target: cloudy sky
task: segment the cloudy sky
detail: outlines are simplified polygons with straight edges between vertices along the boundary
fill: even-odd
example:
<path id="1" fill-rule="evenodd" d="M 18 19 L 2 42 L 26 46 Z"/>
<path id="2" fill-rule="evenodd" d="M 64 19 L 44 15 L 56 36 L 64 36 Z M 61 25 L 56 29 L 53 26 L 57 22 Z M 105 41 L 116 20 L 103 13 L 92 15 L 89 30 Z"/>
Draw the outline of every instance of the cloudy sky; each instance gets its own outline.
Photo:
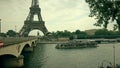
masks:
<path id="1" fill-rule="evenodd" d="M 65 30 L 74 31 L 78 29 L 82 31 L 90 29 L 96 29 L 100 28 L 92 25 L 96 22 L 95 21 L 94 18 L 92 18 L 88 17 L 89 13 L 89 8 L 87 3 L 85 3 L 85 0 L 39 0 L 39 5 L 42 11 L 41 12 L 42 17 L 45 22 L 45 24 L 47 28 L 50 32 L 53 31 L 61 30 L 59 31 Z M 31 6 L 31 0 L 0 0 L 0 17 L 2 20 L 2 32 L 5 32 L 9 30 L 10 29 L 16 30 L 18 33 L 19 31 L 24 24 L 24 21 L 28 15 L 29 11 L 29 7 Z M 34 34 L 34 31 L 33 32 Z"/>

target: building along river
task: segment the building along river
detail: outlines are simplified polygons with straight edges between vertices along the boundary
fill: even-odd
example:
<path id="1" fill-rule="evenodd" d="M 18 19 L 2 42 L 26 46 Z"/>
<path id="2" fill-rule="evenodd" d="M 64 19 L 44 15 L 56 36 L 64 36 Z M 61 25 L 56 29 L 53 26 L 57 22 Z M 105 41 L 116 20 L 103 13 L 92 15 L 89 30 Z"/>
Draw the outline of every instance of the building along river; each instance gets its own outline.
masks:
<path id="1" fill-rule="evenodd" d="M 105 60 L 109 62 L 113 62 L 113 45 L 115 45 L 116 63 L 120 64 L 120 43 L 115 43 L 111 44 L 97 44 L 100 46 L 96 48 L 92 48 L 76 49 L 57 49 L 55 48 L 56 44 L 39 44 L 34 48 L 34 52 L 32 53 L 27 54 L 25 57 L 25 64 L 24 68 L 97 68 L 101 63 L 101 62 Z"/>

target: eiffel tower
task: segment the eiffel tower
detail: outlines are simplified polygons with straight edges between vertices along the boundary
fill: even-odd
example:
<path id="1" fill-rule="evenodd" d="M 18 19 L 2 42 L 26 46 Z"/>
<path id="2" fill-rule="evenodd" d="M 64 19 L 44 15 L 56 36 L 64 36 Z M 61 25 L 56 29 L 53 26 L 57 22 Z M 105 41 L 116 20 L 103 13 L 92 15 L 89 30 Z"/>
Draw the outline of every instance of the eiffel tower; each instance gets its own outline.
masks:
<path id="1" fill-rule="evenodd" d="M 25 36 L 24 37 L 28 36 L 29 32 L 35 29 L 37 29 L 43 32 L 44 35 L 47 35 L 48 31 L 46 27 L 45 28 L 45 23 L 42 19 L 41 14 L 41 10 L 39 6 L 39 1 L 37 0 L 32 0 L 32 4 L 31 5 L 29 14 L 24 22 L 24 24 L 22 28 L 19 32 L 20 37 L 21 36 Z M 36 14 L 38 18 L 38 21 L 36 21 L 35 22 L 34 17 Z"/>

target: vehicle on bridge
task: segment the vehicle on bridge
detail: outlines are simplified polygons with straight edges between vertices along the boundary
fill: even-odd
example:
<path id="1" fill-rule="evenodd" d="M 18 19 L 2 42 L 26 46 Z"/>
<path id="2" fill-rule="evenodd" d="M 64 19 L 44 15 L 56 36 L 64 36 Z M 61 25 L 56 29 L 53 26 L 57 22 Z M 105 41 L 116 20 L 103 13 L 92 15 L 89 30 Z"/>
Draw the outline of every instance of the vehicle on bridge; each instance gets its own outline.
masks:
<path id="1" fill-rule="evenodd" d="M 4 45 L 4 42 L 2 41 L 0 41 L 0 47 L 1 49 Z"/>

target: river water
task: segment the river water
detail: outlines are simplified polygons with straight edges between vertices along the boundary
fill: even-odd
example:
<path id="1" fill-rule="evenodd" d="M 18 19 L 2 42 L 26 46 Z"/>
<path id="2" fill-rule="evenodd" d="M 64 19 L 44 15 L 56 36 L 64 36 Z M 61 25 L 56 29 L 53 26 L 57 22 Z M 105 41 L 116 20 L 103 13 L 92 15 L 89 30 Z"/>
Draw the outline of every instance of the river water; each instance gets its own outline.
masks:
<path id="1" fill-rule="evenodd" d="M 120 51 L 120 43 L 115 43 L 111 44 L 97 44 L 100 46 L 96 48 L 92 48 L 76 49 L 57 49 L 55 48 L 56 44 L 39 44 L 34 48 L 34 52 L 32 53 L 27 54 L 25 57 L 25 64 L 24 68 L 97 68 L 101 63 L 102 62 L 104 61 L 113 62 L 113 45 L 115 45 L 116 62 L 116 63 L 120 64 L 120 53 L 119 55 Z"/>

